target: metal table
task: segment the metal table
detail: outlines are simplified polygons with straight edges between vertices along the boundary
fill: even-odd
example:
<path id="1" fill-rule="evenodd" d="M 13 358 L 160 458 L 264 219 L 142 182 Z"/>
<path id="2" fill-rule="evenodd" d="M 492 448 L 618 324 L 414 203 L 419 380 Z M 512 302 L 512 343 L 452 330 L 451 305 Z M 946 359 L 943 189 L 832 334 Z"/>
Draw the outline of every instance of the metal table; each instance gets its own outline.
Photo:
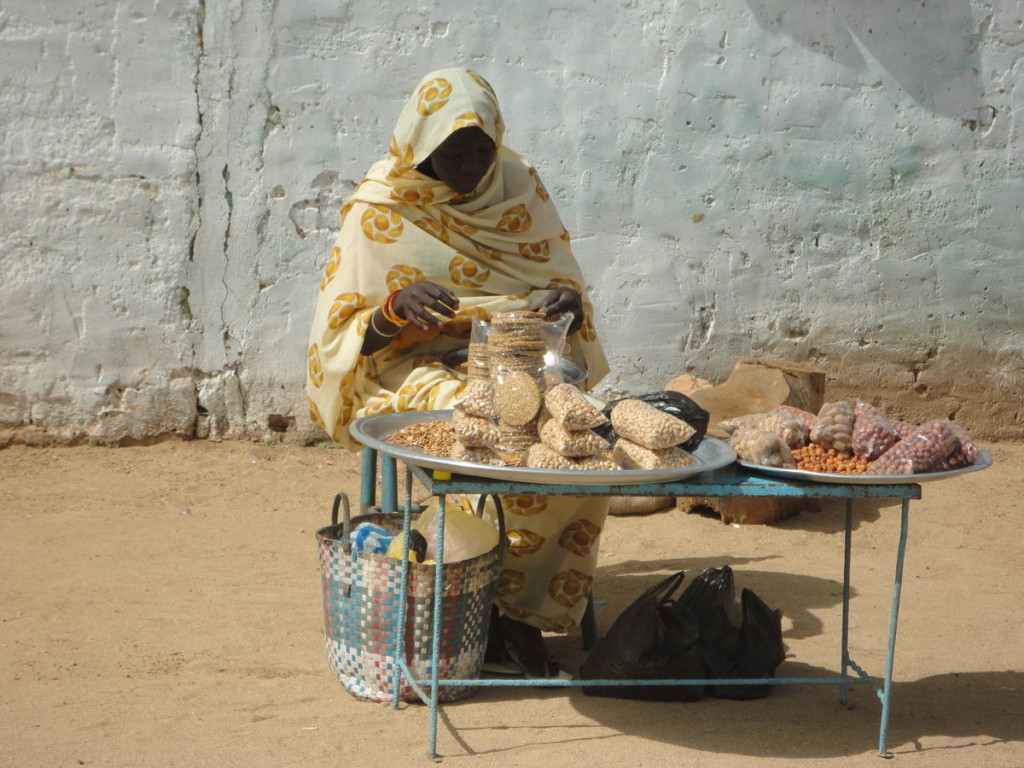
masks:
<path id="1" fill-rule="evenodd" d="M 404 658 L 404 615 L 396 623 L 396 660 L 400 672 L 430 709 L 428 755 L 436 757 L 438 694 L 440 686 L 491 686 L 568 687 L 634 685 L 801 684 L 837 684 L 841 704 L 847 705 L 850 684 L 872 684 L 881 704 L 877 754 L 887 758 L 886 741 L 891 704 L 892 676 L 909 513 L 909 500 L 922 498 L 920 484 L 887 484 L 794 482 L 756 474 L 736 464 L 671 482 L 629 485 L 575 485 L 516 482 L 459 475 L 407 464 L 405 474 L 405 503 L 397 504 L 397 460 L 385 451 L 364 448 L 361 478 L 361 509 L 403 513 L 407 540 L 412 512 L 422 509 L 410 501 L 413 475 L 438 499 L 438 563 L 443 560 L 445 501 L 447 494 L 468 494 L 486 496 L 526 493 L 545 495 L 605 495 L 822 498 L 846 499 L 840 671 L 837 677 L 673 680 L 459 679 L 439 679 L 439 630 L 435 619 L 431 679 L 414 679 Z M 881 679 L 870 675 L 850 657 L 848 648 L 851 550 L 853 500 L 873 498 L 901 499 L 901 525 L 897 549 L 885 667 Z M 436 572 L 434 616 L 440 617 L 443 591 L 440 567 Z M 375 504 L 378 473 L 381 481 L 380 505 Z M 400 681 L 395 681 L 394 707 L 398 707 Z M 403 573 L 402 605 L 407 604 L 404 589 L 407 573 Z"/>

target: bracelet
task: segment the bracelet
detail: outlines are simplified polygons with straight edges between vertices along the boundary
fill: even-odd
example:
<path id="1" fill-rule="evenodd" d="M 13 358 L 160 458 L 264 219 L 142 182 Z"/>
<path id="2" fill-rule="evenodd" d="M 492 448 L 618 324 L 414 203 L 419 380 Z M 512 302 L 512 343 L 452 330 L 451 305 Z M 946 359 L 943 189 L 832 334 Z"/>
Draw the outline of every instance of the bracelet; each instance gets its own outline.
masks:
<path id="1" fill-rule="evenodd" d="M 386 298 L 381 307 L 382 314 L 385 319 L 394 325 L 401 327 L 408 324 L 409 320 L 398 317 L 392 305 L 394 297 L 402 290 L 400 289 L 393 292 Z"/>
<path id="2" fill-rule="evenodd" d="M 398 335 L 402 330 L 401 326 L 395 332 L 388 334 L 384 333 L 379 330 L 376 325 L 375 320 L 376 311 L 373 311 L 370 316 L 369 324 L 374 332 L 381 338 L 392 338 Z"/>

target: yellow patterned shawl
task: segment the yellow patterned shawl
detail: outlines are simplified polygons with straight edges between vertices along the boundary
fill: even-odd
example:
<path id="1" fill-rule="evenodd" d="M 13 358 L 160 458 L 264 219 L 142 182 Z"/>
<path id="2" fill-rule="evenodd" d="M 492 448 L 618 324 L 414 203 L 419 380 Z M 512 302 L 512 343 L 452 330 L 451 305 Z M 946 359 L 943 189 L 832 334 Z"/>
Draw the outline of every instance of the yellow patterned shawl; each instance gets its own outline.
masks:
<path id="1" fill-rule="evenodd" d="M 503 123 L 492 87 L 471 70 L 454 68 L 435 71 L 421 81 L 401 112 L 386 159 L 375 164 L 342 209 L 341 228 L 322 278 L 308 349 L 307 400 L 311 420 L 337 442 L 352 449 L 347 425 L 357 418 L 369 414 L 449 408 L 464 384 L 464 377 L 439 362 L 438 355 L 466 344 L 473 317 L 485 319 L 495 312 L 538 307 L 551 289 L 566 285 L 584 294 L 582 273 L 571 252 L 569 235 L 535 169 L 526 159 L 502 145 Z M 409 327 L 386 348 L 366 357 L 359 354 L 370 316 L 391 292 L 425 279 L 450 288 L 461 300 L 458 315 L 433 339 Z M 475 125 L 488 134 L 498 147 L 497 160 L 473 194 L 460 196 L 444 184 L 415 170 L 455 129 Z M 589 371 L 585 387 L 594 386 L 609 370 L 595 331 L 591 304 L 585 300 L 584 326 L 571 338 L 569 355 Z"/>

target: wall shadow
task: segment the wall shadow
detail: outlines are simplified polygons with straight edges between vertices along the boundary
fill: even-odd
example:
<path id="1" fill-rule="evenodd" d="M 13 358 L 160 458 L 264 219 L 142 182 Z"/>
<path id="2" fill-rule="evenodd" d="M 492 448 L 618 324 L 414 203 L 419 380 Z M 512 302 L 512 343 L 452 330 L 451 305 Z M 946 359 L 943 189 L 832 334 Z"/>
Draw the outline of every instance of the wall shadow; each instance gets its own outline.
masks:
<path id="1" fill-rule="evenodd" d="M 970 4 L 952 0 L 931 0 L 927 3 L 894 3 L 883 0 L 833 0 L 821 3 L 794 3 L 789 0 L 746 0 L 760 28 L 770 33 L 785 35 L 810 50 L 857 71 L 869 70 L 869 58 L 873 58 L 914 101 L 934 114 L 968 119 L 983 106 L 978 43 L 990 24 L 991 16 L 974 18 Z"/>

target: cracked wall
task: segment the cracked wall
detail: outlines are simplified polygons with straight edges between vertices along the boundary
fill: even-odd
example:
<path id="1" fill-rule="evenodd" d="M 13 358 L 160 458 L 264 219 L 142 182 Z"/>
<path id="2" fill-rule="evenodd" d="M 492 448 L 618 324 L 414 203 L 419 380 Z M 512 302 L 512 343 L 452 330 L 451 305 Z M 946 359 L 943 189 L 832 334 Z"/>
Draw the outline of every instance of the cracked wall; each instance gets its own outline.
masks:
<path id="1" fill-rule="evenodd" d="M 827 368 L 830 397 L 865 397 L 911 420 L 950 414 L 984 437 L 1024 438 L 1024 298 L 1020 280 L 1024 235 L 1021 129 L 1015 110 L 1024 72 L 1024 3 L 939 0 L 917 7 L 830 0 L 809 6 L 778 0 L 678 3 L 564 3 L 555 10 L 487 2 L 402 12 L 363 0 L 210 0 L 174 3 L 97 0 L 86 9 L 16 0 L 0 8 L 0 143 L 4 172 L 0 185 L 0 440 L 143 442 L 164 436 L 317 439 L 303 408 L 305 345 L 317 283 L 337 225 L 337 208 L 371 162 L 381 156 L 406 91 L 428 69 L 464 61 L 493 81 L 504 106 L 510 144 L 533 159 L 558 203 L 589 283 L 612 367 L 605 392 L 654 391 L 680 372 L 721 380 L 739 355 L 808 360 Z M 637 355 L 638 332 L 648 347 Z"/>

